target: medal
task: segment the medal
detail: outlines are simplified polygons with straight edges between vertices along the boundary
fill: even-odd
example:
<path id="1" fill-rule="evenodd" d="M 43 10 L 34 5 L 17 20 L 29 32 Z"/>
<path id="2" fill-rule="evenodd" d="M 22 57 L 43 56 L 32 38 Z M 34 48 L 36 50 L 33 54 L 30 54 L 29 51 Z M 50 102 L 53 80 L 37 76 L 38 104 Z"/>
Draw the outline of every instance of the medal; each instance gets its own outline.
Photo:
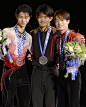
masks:
<path id="1" fill-rule="evenodd" d="M 19 33 L 18 30 L 17 25 L 15 25 L 15 31 L 17 39 L 17 43 L 18 49 L 19 58 L 16 60 L 16 64 L 19 66 L 22 66 L 23 64 L 23 60 L 24 59 L 20 58 L 21 53 L 23 49 L 26 37 L 25 29 L 24 31 L 22 39 L 22 42 L 20 43 Z"/>
<path id="2" fill-rule="evenodd" d="M 60 70 L 64 70 L 65 66 L 65 62 L 64 61 L 59 63 L 59 68 Z"/>
<path id="3" fill-rule="evenodd" d="M 47 64 L 48 60 L 46 56 L 41 57 L 43 56 L 41 56 L 39 59 L 39 63 L 42 65 L 43 65 Z"/>
<path id="4" fill-rule="evenodd" d="M 43 51 L 42 48 L 40 37 L 40 31 L 38 29 L 38 36 L 40 49 L 42 55 L 39 59 L 39 63 L 42 65 L 43 65 L 47 64 L 48 60 L 46 56 L 44 56 L 47 46 L 50 34 L 51 30 L 51 26 L 49 26 L 49 28 L 47 32 L 44 44 Z"/>
<path id="5" fill-rule="evenodd" d="M 17 66 L 22 66 L 23 64 L 23 59 L 22 58 L 18 58 L 16 61 Z"/>

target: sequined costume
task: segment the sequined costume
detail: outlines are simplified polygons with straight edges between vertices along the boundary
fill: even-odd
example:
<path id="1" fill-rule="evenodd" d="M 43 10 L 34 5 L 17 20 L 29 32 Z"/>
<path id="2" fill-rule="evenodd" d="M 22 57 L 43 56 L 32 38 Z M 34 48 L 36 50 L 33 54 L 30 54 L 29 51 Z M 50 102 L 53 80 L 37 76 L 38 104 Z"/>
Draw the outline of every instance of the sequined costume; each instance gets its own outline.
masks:
<path id="1" fill-rule="evenodd" d="M 2 88 L 2 93 L 3 107 L 14 107 L 14 95 L 18 96 L 16 97 L 18 102 L 19 107 L 27 107 L 29 106 L 30 94 L 29 80 L 28 75 L 26 70 L 25 59 L 26 53 L 28 48 L 29 52 L 32 44 L 32 38 L 30 34 L 25 31 L 26 37 L 24 44 L 23 49 L 21 53 L 20 57 L 22 60 L 23 61 L 19 60 L 18 48 L 17 39 L 14 27 L 10 27 L 12 28 L 6 28 L 2 31 L 5 32 L 8 36 L 8 37 L 7 41 L 3 45 L 2 49 L 4 54 L 4 64 L 3 69 L 2 76 L 1 80 L 2 84 L 1 90 Z M 13 63 L 10 63 L 8 58 L 7 57 L 7 48 L 13 61 Z"/>
<path id="2" fill-rule="evenodd" d="M 65 68 L 62 70 L 59 69 L 59 89 L 58 93 L 59 91 L 58 102 L 58 107 L 80 107 L 80 97 L 81 83 L 81 75 L 79 70 L 78 69 L 78 73 L 76 77 L 75 76 L 75 80 L 71 80 L 71 74 L 69 74 L 68 78 L 65 78 L 64 76 L 66 72 L 66 68 Z M 85 44 L 85 42 L 84 35 L 83 35 L 79 33 L 75 33 L 75 31 L 71 30 L 70 31 L 70 32 L 67 38 L 66 42 L 71 42 L 75 40 L 76 41 L 80 43 L 81 44 Z M 59 52 L 59 57 L 60 55 L 60 51 L 59 46 L 60 40 L 60 36 L 56 35 L 58 36 L 55 37 L 53 38 L 57 40 L 57 52 Z M 61 40 L 63 46 L 63 42 L 65 37 L 66 31 L 65 33 L 61 35 L 62 39 Z"/>

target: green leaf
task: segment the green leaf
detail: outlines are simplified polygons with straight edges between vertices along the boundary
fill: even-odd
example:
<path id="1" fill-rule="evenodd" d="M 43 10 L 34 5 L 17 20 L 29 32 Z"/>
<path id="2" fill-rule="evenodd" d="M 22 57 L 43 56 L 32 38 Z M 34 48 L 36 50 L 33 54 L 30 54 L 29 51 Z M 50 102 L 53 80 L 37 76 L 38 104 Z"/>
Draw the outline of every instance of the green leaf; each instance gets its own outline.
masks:
<path id="1" fill-rule="evenodd" d="M 68 73 L 67 73 L 63 76 L 66 78 L 68 78 Z"/>
<path id="2" fill-rule="evenodd" d="M 3 38 L 1 42 L 2 43 L 4 44 L 7 39 L 8 38 Z"/>

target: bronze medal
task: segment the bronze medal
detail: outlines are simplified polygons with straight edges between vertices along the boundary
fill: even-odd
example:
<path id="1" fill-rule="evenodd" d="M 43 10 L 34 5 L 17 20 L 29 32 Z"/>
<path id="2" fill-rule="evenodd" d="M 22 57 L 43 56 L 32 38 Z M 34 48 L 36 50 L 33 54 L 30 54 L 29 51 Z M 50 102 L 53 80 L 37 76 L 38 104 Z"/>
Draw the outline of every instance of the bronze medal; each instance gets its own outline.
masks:
<path id="1" fill-rule="evenodd" d="M 59 63 L 59 68 L 60 70 L 64 70 L 65 66 L 65 62 L 64 61 Z"/>

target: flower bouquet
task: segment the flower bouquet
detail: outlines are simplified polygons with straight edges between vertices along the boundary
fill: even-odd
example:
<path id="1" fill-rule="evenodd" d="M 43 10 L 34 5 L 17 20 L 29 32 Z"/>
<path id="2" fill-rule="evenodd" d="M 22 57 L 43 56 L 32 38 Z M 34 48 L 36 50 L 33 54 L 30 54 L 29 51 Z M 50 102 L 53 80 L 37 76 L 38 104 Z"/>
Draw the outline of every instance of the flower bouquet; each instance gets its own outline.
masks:
<path id="1" fill-rule="evenodd" d="M 7 39 L 8 35 L 6 35 L 0 28 L 0 44 L 4 44 Z"/>
<path id="2" fill-rule="evenodd" d="M 3 60 L 4 60 L 4 56 L 1 51 L 1 48 L 6 41 L 8 37 L 8 35 L 6 35 L 0 28 L 0 59 Z M 11 64 L 13 61 L 8 51 L 7 52 L 7 56 Z"/>
<path id="3" fill-rule="evenodd" d="M 7 34 L 6 36 L 0 28 L 0 59 L 3 60 L 4 58 L 4 56 L 1 51 L 1 48 L 7 39 Z"/>
<path id="4" fill-rule="evenodd" d="M 70 66 L 71 68 L 72 80 L 75 80 L 75 76 L 77 76 L 78 68 L 78 67 L 80 64 L 84 64 L 84 62 L 86 59 L 86 51 L 85 44 L 82 44 L 82 45 L 77 42 L 72 41 L 74 42 L 69 42 L 65 44 L 64 48 L 64 52 L 66 64 L 66 68 L 67 72 L 64 76 L 66 78 L 67 78 L 69 73 L 70 73 Z"/>

